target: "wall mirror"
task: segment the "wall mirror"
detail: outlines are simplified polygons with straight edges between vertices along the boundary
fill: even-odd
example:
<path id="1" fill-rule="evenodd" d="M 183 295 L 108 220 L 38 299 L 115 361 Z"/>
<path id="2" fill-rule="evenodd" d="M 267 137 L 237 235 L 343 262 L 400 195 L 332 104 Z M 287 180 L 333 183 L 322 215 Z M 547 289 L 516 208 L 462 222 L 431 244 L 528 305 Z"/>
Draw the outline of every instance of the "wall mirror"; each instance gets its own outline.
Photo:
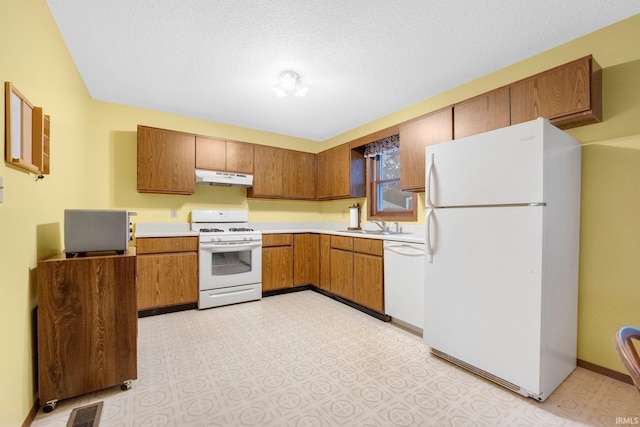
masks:
<path id="1" fill-rule="evenodd" d="M 33 132 L 32 128 L 33 118 L 33 106 L 18 90 L 15 86 L 9 82 L 5 82 L 5 161 L 9 163 L 34 173 L 38 173 L 38 167 L 33 164 L 32 159 L 32 154 Z"/>

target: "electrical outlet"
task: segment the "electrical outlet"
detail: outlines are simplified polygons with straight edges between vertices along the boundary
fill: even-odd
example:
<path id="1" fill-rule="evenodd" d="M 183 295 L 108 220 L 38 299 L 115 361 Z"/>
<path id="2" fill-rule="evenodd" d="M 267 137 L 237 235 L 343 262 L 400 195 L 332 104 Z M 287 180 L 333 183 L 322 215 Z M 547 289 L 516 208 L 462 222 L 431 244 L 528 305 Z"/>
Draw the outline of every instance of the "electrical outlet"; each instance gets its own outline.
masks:
<path id="1" fill-rule="evenodd" d="M 172 209 L 170 214 L 171 216 L 171 218 L 177 218 L 177 211 L 176 209 Z"/>

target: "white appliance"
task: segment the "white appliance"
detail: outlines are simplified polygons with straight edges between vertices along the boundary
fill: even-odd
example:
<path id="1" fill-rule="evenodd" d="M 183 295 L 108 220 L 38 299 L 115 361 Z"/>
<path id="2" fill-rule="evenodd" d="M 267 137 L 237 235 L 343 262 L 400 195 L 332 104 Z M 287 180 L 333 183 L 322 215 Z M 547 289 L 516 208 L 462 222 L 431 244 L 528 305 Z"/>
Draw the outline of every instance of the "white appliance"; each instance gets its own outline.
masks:
<path id="1" fill-rule="evenodd" d="M 427 262 L 425 270 L 425 316 L 423 332 L 424 341 L 435 354 L 485 377 L 520 394 L 543 402 L 576 367 L 578 264 L 580 205 L 581 148 L 578 142 L 543 118 L 497 130 L 428 147 L 425 197 L 427 206 L 426 235 Z"/>
<path id="2" fill-rule="evenodd" d="M 248 214 L 246 210 L 192 210 L 191 215 L 191 229 L 199 232 L 199 291 L 198 308 L 203 309 L 262 299 L 262 232 L 247 228 Z"/>
<path id="3" fill-rule="evenodd" d="M 424 316 L 424 279 L 425 243 L 410 243 L 384 240 L 384 313 L 392 317 L 393 322 L 422 334 Z"/>
<path id="4" fill-rule="evenodd" d="M 195 172 L 195 178 L 196 184 L 209 185 L 243 187 L 252 187 L 253 175 L 249 174 L 235 173 L 196 169 Z"/>

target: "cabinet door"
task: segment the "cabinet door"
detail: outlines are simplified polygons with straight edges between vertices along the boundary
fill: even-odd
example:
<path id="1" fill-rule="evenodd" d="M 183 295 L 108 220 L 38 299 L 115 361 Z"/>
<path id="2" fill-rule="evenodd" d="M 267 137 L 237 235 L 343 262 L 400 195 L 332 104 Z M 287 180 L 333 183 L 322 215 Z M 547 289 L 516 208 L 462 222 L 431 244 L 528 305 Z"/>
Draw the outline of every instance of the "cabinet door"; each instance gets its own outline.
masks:
<path id="1" fill-rule="evenodd" d="M 226 171 L 250 174 L 254 174 L 254 144 L 232 141 L 226 141 Z"/>
<path id="2" fill-rule="evenodd" d="M 185 252 L 181 253 L 174 253 L 147 255 L 137 255 L 138 310 L 143 310 L 153 308 L 198 302 L 198 254 L 194 252 Z"/>
<path id="3" fill-rule="evenodd" d="M 139 192 L 189 194 L 193 194 L 195 190 L 195 136 L 188 134 L 160 129 L 138 126 L 137 141 L 137 187 Z"/>
<path id="4" fill-rule="evenodd" d="M 426 146 L 451 140 L 453 136 L 453 107 L 448 107 L 404 124 L 400 128 L 400 159 L 401 165 L 400 180 L 402 191 L 424 191 L 425 185 L 425 152 Z"/>
<path id="5" fill-rule="evenodd" d="M 384 303 L 383 298 L 384 294 L 383 283 L 383 257 L 359 253 L 353 253 L 353 300 L 357 303 L 380 312 L 384 312 Z"/>
<path id="6" fill-rule="evenodd" d="M 290 150 L 285 150 L 284 169 L 285 178 L 283 184 L 283 194 L 285 198 L 304 199 L 315 199 L 315 155 L 312 153 L 308 153 Z"/>
<path id="7" fill-rule="evenodd" d="M 320 262 L 319 258 L 320 242 L 319 234 L 294 234 L 294 286 L 299 285 L 311 284 L 318 286 L 320 279 Z"/>
<path id="8" fill-rule="evenodd" d="M 542 117 L 547 118 L 560 127 L 565 128 L 562 123 L 568 120 L 568 127 L 598 122 L 602 121 L 601 100 L 601 71 L 591 56 L 587 56 L 512 84 L 510 88 L 511 98 L 511 124 L 516 124 Z"/>
<path id="9" fill-rule="evenodd" d="M 317 198 L 334 198 L 349 197 L 350 193 L 350 149 L 349 144 L 343 144 L 317 154 L 318 169 L 317 174 Z"/>
<path id="10" fill-rule="evenodd" d="M 349 300 L 353 300 L 353 253 L 354 252 L 331 248 L 331 292 L 335 294 L 343 297 Z"/>
<path id="11" fill-rule="evenodd" d="M 252 196 L 259 197 L 282 197 L 283 193 L 283 182 L 284 150 L 274 147 L 259 145 L 254 146 L 254 165 L 255 169 L 253 186 L 250 190 Z"/>
<path id="12" fill-rule="evenodd" d="M 289 288 L 293 286 L 293 250 L 291 246 L 283 246 L 279 247 L 268 247 L 262 249 L 262 288 L 263 292 L 271 290 Z"/>
<path id="13" fill-rule="evenodd" d="M 509 86 L 504 87 L 472 98 L 454 106 L 454 111 L 453 115 L 454 119 L 454 139 L 458 139 L 464 137 L 508 126 L 510 125 L 510 103 Z"/>
<path id="14" fill-rule="evenodd" d="M 322 234 L 320 237 L 320 272 L 319 287 L 324 290 L 330 291 L 331 287 L 331 247 L 330 245 L 331 235 L 326 234 Z"/>
<path id="15" fill-rule="evenodd" d="M 226 142 L 222 140 L 197 136 L 196 139 L 196 169 L 205 169 L 219 171 L 226 171 Z"/>

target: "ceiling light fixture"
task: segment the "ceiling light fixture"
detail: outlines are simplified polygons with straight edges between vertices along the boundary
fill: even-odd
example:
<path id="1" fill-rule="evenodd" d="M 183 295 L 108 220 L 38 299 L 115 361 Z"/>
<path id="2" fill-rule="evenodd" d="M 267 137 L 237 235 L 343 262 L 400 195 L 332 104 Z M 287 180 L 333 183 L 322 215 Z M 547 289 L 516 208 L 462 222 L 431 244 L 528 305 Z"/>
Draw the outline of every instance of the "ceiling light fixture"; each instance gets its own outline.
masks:
<path id="1" fill-rule="evenodd" d="M 279 79 L 280 83 L 279 85 L 273 88 L 273 90 L 278 97 L 284 97 L 290 94 L 297 96 L 303 96 L 308 92 L 308 88 L 301 85 L 300 81 L 300 77 L 297 73 L 293 71 L 288 70 L 283 72 L 282 72 Z"/>

